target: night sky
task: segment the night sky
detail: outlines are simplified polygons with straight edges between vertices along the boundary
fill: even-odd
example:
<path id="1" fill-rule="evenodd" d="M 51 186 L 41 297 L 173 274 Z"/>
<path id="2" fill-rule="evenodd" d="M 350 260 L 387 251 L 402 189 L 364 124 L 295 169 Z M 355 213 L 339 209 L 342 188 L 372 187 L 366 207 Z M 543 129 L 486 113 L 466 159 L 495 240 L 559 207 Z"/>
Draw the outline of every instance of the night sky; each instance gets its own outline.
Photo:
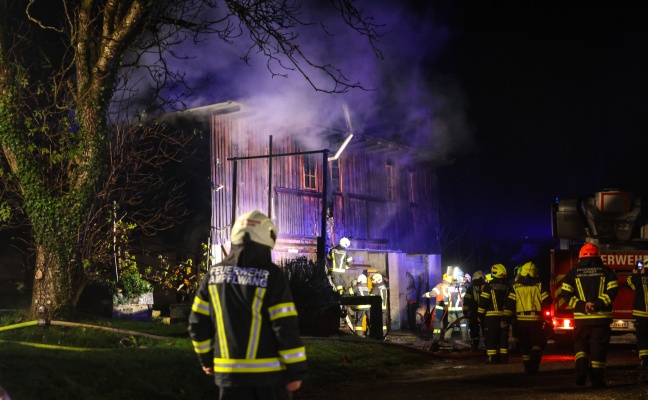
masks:
<path id="1" fill-rule="evenodd" d="M 208 76 L 210 84 L 187 99 L 189 108 L 229 100 L 243 101 L 270 111 L 273 116 L 287 120 L 325 118 L 317 124 L 333 125 L 343 123 L 342 103 L 348 105 L 356 132 L 397 140 L 419 148 L 454 157 L 455 164 L 440 171 L 443 234 L 451 243 L 444 252 L 444 264 L 465 263 L 467 271 L 487 267 L 498 261 L 510 265 L 546 255 L 556 241 L 551 238 L 550 208 L 556 198 L 575 198 L 611 187 L 629 188 L 648 199 L 646 130 L 648 126 L 648 29 L 646 7 L 608 2 L 587 2 L 476 1 L 368 0 L 364 7 L 377 23 L 383 23 L 385 34 L 377 44 L 385 58 L 377 58 L 360 36 L 341 28 L 337 19 L 318 9 L 304 18 L 324 19 L 333 36 L 317 34 L 315 26 L 305 28 L 300 37 L 300 48 L 341 67 L 351 81 L 361 81 L 369 91 L 355 90 L 343 95 L 316 93 L 296 72 L 288 72 L 288 78 L 271 77 L 261 56 L 253 56 L 248 67 L 240 59 L 247 47 L 243 36 L 232 45 L 210 40 L 185 50 L 186 55 L 194 55 L 200 62 L 190 59 L 187 78 L 199 81 Z"/>
<path id="2" fill-rule="evenodd" d="M 443 170 L 443 189 L 451 191 L 455 205 L 450 208 L 450 218 L 466 217 L 474 222 L 474 230 L 468 237 L 463 249 L 477 243 L 481 249 L 470 261 L 487 265 L 497 261 L 511 266 L 526 257 L 546 254 L 544 245 L 555 245 L 556 241 L 551 239 L 550 207 L 555 198 L 577 198 L 607 188 L 627 188 L 648 198 L 646 151 L 648 120 L 647 106 L 648 84 L 648 26 L 643 19 L 647 13 L 637 8 L 592 2 L 562 2 L 549 5 L 545 2 L 468 2 L 442 10 L 453 34 L 443 58 L 446 67 L 454 70 L 466 97 L 466 117 L 474 135 L 474 147 L 466 154 L 458 155 L 455 166 Z"/>

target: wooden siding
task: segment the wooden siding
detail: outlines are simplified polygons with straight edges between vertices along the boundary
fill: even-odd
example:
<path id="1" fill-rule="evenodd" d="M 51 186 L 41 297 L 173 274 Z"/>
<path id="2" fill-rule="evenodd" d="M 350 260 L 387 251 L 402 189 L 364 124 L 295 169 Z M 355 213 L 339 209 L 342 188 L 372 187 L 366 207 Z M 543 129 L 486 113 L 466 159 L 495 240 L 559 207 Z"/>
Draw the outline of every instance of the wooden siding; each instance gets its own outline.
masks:
<path id="1" fill-rule="evenodd" d="M 331 245 L 346 236 L 352 240 L 352 248 L 425 254 L 434 254 L 440 252 L 436 172 L 433 162 L 424 163 L 407 158 L 407 148 L 390 146 L 360 141 L 349 146 L 338 160 L 338 176 L 330 176 L 330 181 L 339 182 L 339 188 L 330 188 L 329 199 L 333 207 L 334 235 Z M 272 159 L 272 188 L 268 187 L 269 159 L 237 160 L 237 214 L 255 209 L 268 213 L 268 189 L 272 195 L 272 216 L 279 230 L 280 239 L 305 240 L 312 244 L 320 234 L 322 191 L 322 154 L 290 156 Z M 253 117 L 240 116 L 231 114 L 211 115 L 212 148 L 212 171 L 215 185 L 224 185 L 223 189 L 214 192 L 214 211 L 213 222 L 216 244 L 228 241 L 231 222 L 232 180 L 233 161 L 227 158 L 264 155 L 269 154 L 269 136 L 273 135 L 273 154 L 327 149 L 327 142 L 316 148 L 303 148 L 295 138 L 299 136 L 266 132 L 266 127 Z M 317 190 L 304 190 L 303 167 L 304 157 L 310 157 L 316 161 Z M 387 191 L 387 163 L 393 167 L 395 187 L 395 198 L 390 200 Z M 412 185 L 416 187 L 416 203 L 410 203 Z M 329 174 L 336 171 L 326 162 Z"/>

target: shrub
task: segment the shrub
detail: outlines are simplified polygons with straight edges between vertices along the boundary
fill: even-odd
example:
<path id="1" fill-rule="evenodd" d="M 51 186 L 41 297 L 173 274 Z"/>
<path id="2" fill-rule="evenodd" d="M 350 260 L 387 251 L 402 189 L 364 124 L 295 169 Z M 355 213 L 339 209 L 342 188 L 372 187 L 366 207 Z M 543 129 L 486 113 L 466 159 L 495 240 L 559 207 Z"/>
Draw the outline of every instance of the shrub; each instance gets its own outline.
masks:
<path id="1" fill-rule="evenodd" d="M 339 302 L 339 294 L 333 291 L 323 268 L 303 256 L 297 259 L 285 261 L 282 266 L 288 278 L 294 301 L 299 315 L 300 328 L 302 335 L 327 336 L 336 333 L 339 328 L 340 309 Z"/>

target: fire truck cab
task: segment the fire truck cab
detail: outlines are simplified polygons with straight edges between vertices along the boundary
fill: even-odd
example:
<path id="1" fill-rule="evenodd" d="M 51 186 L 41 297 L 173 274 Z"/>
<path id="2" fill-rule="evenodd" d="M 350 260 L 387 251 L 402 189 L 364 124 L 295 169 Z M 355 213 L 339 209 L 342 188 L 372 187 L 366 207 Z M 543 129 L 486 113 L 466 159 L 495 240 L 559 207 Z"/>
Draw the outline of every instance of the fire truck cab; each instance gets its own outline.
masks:
<path id="1" fill-rule="evenodd" d="M 551 251 L 551 293 L 555 301 L 550 313 L 554 325 L 555 341 L 560 342 L 571 342 L 574 325 L 572 310 L 560 297 L 562 282 L 569 269 L 578 263 L 579 248 L 586 242 L 590 242 L 598 246 L 604 263 L 615 271 L 619 282 L 619 292 L 613 303 L 613 321 L 611 325 L 613 333 L 627 333 L 635 331 L 632 315 L 634 294 L 625 284 L 626 279 L 631 275 L 637 261 L 648 260 L 648 226 L 642 216 L 641 209 L 641 199 L 629 192 L 616 189 L 606 189 L 593 195 L 577 199 L 557 199 L 552 208 L 552 235 L 560 240 L 560 247 Z"/>

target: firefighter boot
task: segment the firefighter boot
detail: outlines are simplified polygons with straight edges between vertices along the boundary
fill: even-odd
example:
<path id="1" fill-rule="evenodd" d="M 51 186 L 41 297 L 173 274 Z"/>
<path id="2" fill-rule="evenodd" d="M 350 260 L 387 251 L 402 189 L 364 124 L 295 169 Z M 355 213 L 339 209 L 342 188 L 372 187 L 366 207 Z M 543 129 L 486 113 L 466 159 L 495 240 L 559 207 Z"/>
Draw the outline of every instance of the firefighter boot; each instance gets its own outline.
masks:
<path id="1" fill-rule="evenodd" d="M 487 350 L 487 354 L 488 358 L 487 363 L 490 364 L 499 364 L 500 362 L 500 355 L 495 351 L 491 350 Z"/>
<path id="2" fill-rule="evenodd" d="M 500 349 L 499 362 L 502 364 L 507 364 L 508 362 L 508 353 L 507 349 Z"/>
<path id="3" fill-rule="evenodd" d="M 605 370 L 605 368 L 592 368 L 590 372 L 591 375 L 590 375 L 592 383 L 592 387 L 597 388 L 605 387 L 606 385 L 604 378 Z"/>
<path id="4" fill-rule="evenodd" d="M 526 376 L 532 374 L 531 369 L 532 369 L 531 362 L 530 360 L 524 360 L 523 363 Z"/>
<path id="5" fill-rule="evenodd" d="M 529 373 L 531 374 L 535 374 L 539 372 L 539 366 L 541 362 L 542 355 L 540 349 L 535 348 L 531 350 L 530 359 L 530 369 Z"/>
<path id="6" fill-rule="evenodd" d="M 641 360 L 640 364 L 637 369 L 642 370 L 648 370 L 648 357 L 644 357 L 646 356 L 642 357 L 641 356 Z"/>
<path id="7" fill-rule="evenodd" d="M 588 373 L 589 365 L 589 361 L 586 357 L 582 357 L 577 359 L 575 364 L 576 376 L 576 385 L 580 386 L 584 386 L 586 383 Z"/>

